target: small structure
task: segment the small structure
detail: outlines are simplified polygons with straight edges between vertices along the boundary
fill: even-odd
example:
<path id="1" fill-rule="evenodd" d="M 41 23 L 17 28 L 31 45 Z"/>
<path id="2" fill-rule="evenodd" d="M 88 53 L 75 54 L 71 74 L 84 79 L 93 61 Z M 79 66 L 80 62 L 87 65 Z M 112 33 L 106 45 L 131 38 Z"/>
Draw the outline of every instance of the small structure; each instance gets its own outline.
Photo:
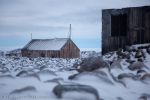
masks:
<path id="1" fill-rule="evenodd" d="M 140 44 L 145 43 L 149 43 L 150 41 L 150 6 L 144 6 L 142 7 L 134 7 L 119 9 L 106 9 L 102 10 L 102 54 L 107 53 L 107 52 L 116 50 L 119 48 L 123 48 L 127 45 Z"/>
<path id="2" fill-rule="evenodd" d="M 76 58 L 80 57 L 80 50 L 70 38 L 56 38 L 52 39 L 32 39 L 21 51 L 23 57 L 45 57 L 60 58 Z"/>
<path id="3" fill-rule="evenodd" d="M 20 57 L 21 55 L 21 49 L 19 48 L 20 49 L 16 49 L 9 51 L 7 51 L 5 55 L 8 56 L 13 56 Z"/>

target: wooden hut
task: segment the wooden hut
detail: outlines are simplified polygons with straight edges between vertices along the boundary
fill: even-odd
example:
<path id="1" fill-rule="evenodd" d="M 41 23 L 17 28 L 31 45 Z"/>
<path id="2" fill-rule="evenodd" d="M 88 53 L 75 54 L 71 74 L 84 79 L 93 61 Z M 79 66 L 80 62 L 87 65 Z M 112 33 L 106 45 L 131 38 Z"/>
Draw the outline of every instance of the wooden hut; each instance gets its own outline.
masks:
<path id="1" fill-rule="evenodd" d="M 133 7 L 118 9 L 106 9 L 102 10 L 102 54 L 107 53 L 107 52 L 116 50 L 119 48 L 123 48 L 127 45 L 140 44 L 146 43 L 150 43 L 150 6 L 144 6 L 140 7 Z"/>
<path id="2" fill-rule="evenodd" d="M 22 56 L 25 57 L 45 57 L 60 58 L 76 58 L 80 57 L 80 50 L 70 38 L 55 38 L 53 39 L 32 39 L 21 51 Z"/>

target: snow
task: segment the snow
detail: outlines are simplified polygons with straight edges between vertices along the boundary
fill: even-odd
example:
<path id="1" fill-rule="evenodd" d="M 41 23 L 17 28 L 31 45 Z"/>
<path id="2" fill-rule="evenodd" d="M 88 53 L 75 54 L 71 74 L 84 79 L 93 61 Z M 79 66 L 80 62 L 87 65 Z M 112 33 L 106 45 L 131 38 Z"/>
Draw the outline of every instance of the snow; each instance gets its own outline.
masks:
<path id="1" fill-rule="evenodd" d="M 142 47 L 149 46 L 150 44 L 150 43 L 146 43 L 144 44 L 139 44 L 133 45 L 130 47 L 137 49 L 139 47 L 144 46 Z"/>
<path id="2" fill-rule="evenodd" d="M 110 70 L 107 68 L 98 69 L 97 72 L 100 74 L 96 74 L 96 72 L 84 72 L 78 75 L 75 79 L 69 80 L 68 77 L 74 74 L 75 74 L 79 73 L 75 70 L 70 70 L 75 63 L 77 63 L 81 62 L 81 59 L 97 54 L 94 52 L 86 52 L 82 53 L 80 54 L 82 54 L 81 58 L 75 59 L 50 58 L 35 58 L 17 57 L 9 56 L 11 57 L 4 56 L 0 56 L 0 100 L 57 100 L 59 99 L 54 95 L 52 91 L 55 86 L 59 84 L 79 84 L 88 85 L 94 87 L 98 91 L 100 98 L 104 99 L 105 100 L 142 100 L 138 97 L 140 97 L 145 94 L 146 94 L 150 95 L 150 78 L 145 81 L 135 80 L 131 78 L 127 77 L 122 78 L 121 80 L 126 86 L 123 85 L 112 78 L 111 74 L 116 78 L 120 75 L 125 73 L 129 74 L 130 73 L 136 76 L 137 72 L 138 71 L 132 71 L 128 69 L 129 63 L 127 63 L 125 59 L 117 60 L 117 56 L 116 53 L 111 53 L 107 55 L 103 56 L 103 59 L 107 61 L 119 61 L 114 65 L 119 66 L 121 66 L 121 68 L 113 66 L 115 67 Z M 93 97 L 93 95 L 89 93 L 79 92 L 74 91 L 72 92 L 67 92 L 63 94 L 63 98 L 58 100 L 60 100 L 96 100 L 94 95 Z M 146 71 L 146 73 L 150 73 L 150 59 L 150 54 L 146 53 L 146 58 L 144 61 L 144 63 L 149 69 L 142 69 Z M 130 57 L 134 60 L 137 60 L 133 57 Z M 147 100 L 150 100 L 150 98 L 147 98 Z M 119 63 L 120 65 L 117 64 Z"/>
<path id="3" fill-rule="evenodd" d="M 55 38 L 53 39 L 36 39 L 30 40 L 32 41 L 23 48 L 25 48 L 31 50 L 59 50 L 64 46 L 68 39 L 66 38 Z"/>

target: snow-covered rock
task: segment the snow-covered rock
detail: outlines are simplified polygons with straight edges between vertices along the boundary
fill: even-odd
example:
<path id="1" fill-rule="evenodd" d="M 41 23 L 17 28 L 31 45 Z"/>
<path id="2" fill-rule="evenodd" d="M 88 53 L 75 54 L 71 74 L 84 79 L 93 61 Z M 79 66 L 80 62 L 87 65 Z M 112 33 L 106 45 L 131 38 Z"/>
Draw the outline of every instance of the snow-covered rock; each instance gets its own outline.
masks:
<path id="1" fill-rule="evenodd" d="M 26 99 L 33 100 L 48 100 L 58 100 L 57 96 L 57 92 L 62 92 L 63 96 L 59 99 L 62 100 L 98 100 L 97 97 L 104 100 L 140 100 L 144 99 L 146 100 L 150 100 L 150 55 L 144 47 L 143 51 L 146 57 L 142 57 L 142 62 L 138 60 L 140 58 L 135 58 L 136 51 L 128 50 L 130 51 L 121 51 L 121 55 L 115 52 L 111 52 L 101 57 L 105 63 L 103 64 L 100 59 L 94 60 L 89 58 L 93 58 L 98 57 L 94 52 L 90 54 L 83 53 L 82 57 L 77 59 L 73 59 L 51 58 L 31 58 L 11 56 L 0 56 L 0 100 L 28 100 Z M 93 70 L 85 70 L 81 72 L 74 70 L 74 64 L 80 64 L 83 59 L 88 59 L 83 65 L 84 69 L 87 65 L 90 69 L 95 67 L 94 63 L 97 61 L 103 65 L 103 67 Z M 126 57 L 125 54 L 129 54 L 130 57 Z M 142 65 L 144 67 L 138 67 Z M 136 70 L 130 70 L 134 68 Z M 59 86 L 62 87 L 55 88 Z M 56 91 L 55 93 L 52 91 Z M 64 92 L 63 91 L 68 91 Z"/>

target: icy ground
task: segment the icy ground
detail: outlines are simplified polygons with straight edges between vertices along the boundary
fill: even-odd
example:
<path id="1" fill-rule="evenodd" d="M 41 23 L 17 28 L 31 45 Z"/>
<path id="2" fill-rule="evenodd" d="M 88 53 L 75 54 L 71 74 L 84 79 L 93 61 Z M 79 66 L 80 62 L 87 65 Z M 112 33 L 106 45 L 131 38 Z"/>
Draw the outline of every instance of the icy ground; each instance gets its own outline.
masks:
<path id="1" fill-rule="evenodd" d="M 0 100 L 96 100 L 95 96 L 92 93 L 84 91 L 74 91 L 64 92 L 62 98 L 57 98 L 53 91 L 54 87 L 59 84 L 72 85 L 85 85 L 90 86 L 97 90 L 100 98 L 103 100 L 150 100 L 150 54 L 147 53 L 145 49 L 143 51 L 146 57 L 141 57 L 140 60 L 144 65 L 140 65 L 141 68 L 136 69 L 131 69 L 127 68 L 135 62 L 140 59 L 134 57 L 136 52 L 130 52 L 130 61 L 126 58 L 118 58 L 118 55 L 114 52 L 108 54 L 102 57 L 108 63 L 109 67 L 100 68 L 95 71 L 87 72 L 83 72 L 76 77 L 70 80 L 68 77 L 78 73 L 76 70 L 69 70 L 73 68 L 74 63 L 80 63 L 82 59 L 70 59 L 42 58 L 8 57 L 0 57 Z M 86 56 L 84 52 L 83 58 Z"/>

